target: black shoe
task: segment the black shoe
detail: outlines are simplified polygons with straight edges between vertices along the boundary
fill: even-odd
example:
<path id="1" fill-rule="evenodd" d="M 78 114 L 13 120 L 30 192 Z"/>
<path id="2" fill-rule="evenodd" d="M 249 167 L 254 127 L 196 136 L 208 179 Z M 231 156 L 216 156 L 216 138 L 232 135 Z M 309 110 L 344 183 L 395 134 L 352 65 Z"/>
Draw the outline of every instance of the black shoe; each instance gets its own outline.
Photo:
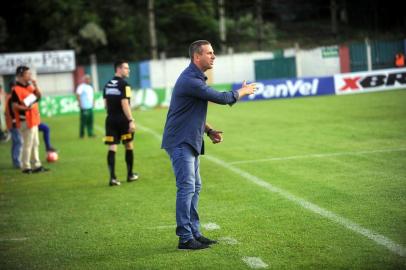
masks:
<path id="1" fill-rule="evenodd" d="M 32 169 L 24 169 L 23 168 L 22 173 L 27 174 L 32 174 L 33 170 L 32 172 Z"/>
<path id="2" fill-rule="evenodd" d="M 109 186 L 120 186 L 121 185 L 120 181 L 119 181 L 116 179 L 111 179 L 109 183 Z"/>
<path id="3" fill-rule="evenodd" d="M 50 147 L 45 151 L 50 152 L 57 152 L 57 149 L 53 148 L 54 147 Z"/>
<path id="4" fill-rule="evenodd" d="M 46 172 L 50 170 L 51 169 L 45 168 L 42 166 L 39 167 L 34 169 L 33 168 L 32 173 Z"/>
<path id="5" fill-rule="evenodd" d="M 130 175 L 128 175 L 127 180 L 127 182 L 132 182 L 138 180 L 139 176 L 137 173 L 133 173 Z"/>
<path id="6" fill-rule="evenodd" d="M 200 238 L 196 238 L 197 241 L 203 244 L 208 245 L 216 244 L 217 242 L 217 241 L 209 239 L 203 236 L 198 237 Z"/>
<path id="7" fill-rule="evenodd" d="M 179 242 L 178 249 L 185 250 L 197 250 L 209 248 L 209 245 L 204 244 L 194 239 L 192 239 L 184 243 Z"/>

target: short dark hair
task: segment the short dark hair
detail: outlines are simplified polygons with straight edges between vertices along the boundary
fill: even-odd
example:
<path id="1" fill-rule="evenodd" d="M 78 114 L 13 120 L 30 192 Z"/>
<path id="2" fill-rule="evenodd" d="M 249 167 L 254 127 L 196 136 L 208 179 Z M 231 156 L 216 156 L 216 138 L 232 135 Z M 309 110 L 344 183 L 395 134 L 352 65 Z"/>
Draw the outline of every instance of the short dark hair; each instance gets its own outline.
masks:
<path id="1" fill-rule="evenodd" d="M 120 67 L 121 67 L 122 64 L 127 63 L 129 62 L 125 60 L 119 60 L 115 62 L 114 65 L 114 71 L 118 70 L 116 69 Z"/>
<path id="2" fill-rule="evenodd" d="M 189 55 L 191 60 L 193 60 L 193 57 L 195 53 L 202 54 L 202 50 L 201 46 L 204 45 L 210 45 L 210 42 L 206 40 L 198 40 L 193 42 L 192 42 L 189 47 Z"/>
<path id="3" fill-rule="evenodd" d="M 21 76 L 23 75 L 25 71 L 29 70 L 29 67 L 28 66 L 20 65 L 22 66 L 18 66 L 16 69 L 16 76 Z"/>

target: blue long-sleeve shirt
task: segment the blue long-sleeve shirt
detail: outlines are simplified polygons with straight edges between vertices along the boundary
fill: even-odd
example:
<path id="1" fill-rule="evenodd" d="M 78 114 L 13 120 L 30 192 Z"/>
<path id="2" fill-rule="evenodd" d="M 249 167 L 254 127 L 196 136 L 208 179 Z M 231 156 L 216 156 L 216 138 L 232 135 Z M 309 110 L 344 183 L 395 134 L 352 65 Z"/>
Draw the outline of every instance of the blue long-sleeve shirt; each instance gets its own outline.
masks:
<path id="1" fill-rule="evenodd" d="M 204 146 L 203 139 L 206 120 L 208 101 L 219 104 L 226 104 L 233 105 L 238 99 L 239 95 L 237 91 L 219 92 L 206 85 L 207 78 L 201 70 L 199 70 L 195 64 L 191 62 L 189 66 L 181 73 L 174 87 L 165 126 L 161 148 L 166 149 L 175 147 L 183 143 L 186 143 L 193 147 L 197 154 L 204 154 Z"/>

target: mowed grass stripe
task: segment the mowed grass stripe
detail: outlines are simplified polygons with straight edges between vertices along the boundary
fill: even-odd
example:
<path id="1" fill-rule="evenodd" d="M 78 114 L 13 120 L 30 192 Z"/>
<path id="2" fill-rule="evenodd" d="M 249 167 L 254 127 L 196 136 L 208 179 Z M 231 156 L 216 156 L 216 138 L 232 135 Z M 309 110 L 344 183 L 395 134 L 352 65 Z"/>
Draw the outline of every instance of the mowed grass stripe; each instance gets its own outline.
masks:
<path id="1" fill-rule="evenodd" d="M 379 149 L 373 150 L 368 150 L 349 152 L 326 153 L 310 154 L 305 155 L 301 155 L 282 157 L 274 157 L 261 159 L 251 160 L 244 160 L 228 162 L 228 164 L 241 164 L 254 163 L 274 161 L 281 161 L 298 159 L 315 158 L 321 158 L 341 156 L 352 155 L 374 154 L 378 153 L 399 152 L 406 151 L 406 147 L 404 148 L 402 147 L 400 148 Z"/>

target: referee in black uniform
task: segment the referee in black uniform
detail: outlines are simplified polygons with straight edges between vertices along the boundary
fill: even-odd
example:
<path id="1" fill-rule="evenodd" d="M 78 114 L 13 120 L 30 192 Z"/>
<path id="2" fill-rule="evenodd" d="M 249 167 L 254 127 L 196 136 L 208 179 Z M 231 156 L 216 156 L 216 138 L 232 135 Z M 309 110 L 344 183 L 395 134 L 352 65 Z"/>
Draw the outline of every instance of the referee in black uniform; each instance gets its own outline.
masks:
<path id="1" fill-rule="evenodd" d="M 103 96 L 107 113 L 105 124 L 105 129 L 106 135 L 104 139 L 109 148 L 107 157 L 107 161 L 110 174 L 109 186 L 116 186 L 120 185 L 120 181 L 117 178 L 115 172 L 115 156 L 117 149 L 117 145 L 121 140 L 125 147 L 125 159 L 127 167 L 127 182 L 132 182 L 138 179 L 138 174 L 133 172 L 133 140 L 135 128 L 135 123 L 132 115 L 130 103 L 131 95 L 131 86 L 123 79 L 129 77 L 130 69 L 127 61 L 120 60 L 114 63 L 115 76 L 105 85 L 103 92 Z"/>

